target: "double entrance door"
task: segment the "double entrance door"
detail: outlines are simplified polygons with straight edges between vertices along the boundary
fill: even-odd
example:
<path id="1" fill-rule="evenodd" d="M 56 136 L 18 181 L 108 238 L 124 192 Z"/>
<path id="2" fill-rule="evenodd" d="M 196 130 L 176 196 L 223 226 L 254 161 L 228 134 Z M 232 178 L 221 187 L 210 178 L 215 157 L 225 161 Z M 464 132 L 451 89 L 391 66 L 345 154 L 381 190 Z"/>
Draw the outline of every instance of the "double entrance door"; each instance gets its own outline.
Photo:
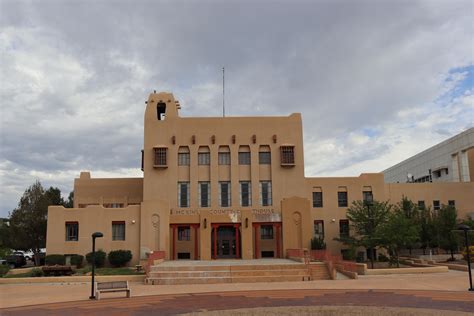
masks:
<path id="1" fill-rule="evenodd" d="M 221 259 L 240 258 L 240 224 L 213 224 L 211 241 L 212 241 L 211 245 L 212 257 L 215 259 Z"/>

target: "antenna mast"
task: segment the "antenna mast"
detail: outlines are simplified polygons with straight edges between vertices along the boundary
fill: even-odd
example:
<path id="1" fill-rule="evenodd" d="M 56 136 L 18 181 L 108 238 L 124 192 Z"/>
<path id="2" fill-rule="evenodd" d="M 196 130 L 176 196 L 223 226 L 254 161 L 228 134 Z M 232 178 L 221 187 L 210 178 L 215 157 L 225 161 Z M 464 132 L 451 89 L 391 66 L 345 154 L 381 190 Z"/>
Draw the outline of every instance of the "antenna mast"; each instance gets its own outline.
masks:
<path id="1" fill-rule="evenodd" d="M 223 117 L 225 117 L 225 69 L 223 66 L 222 71 L 223 75 L 222 79 L 223 89 L 223 101 L 222 99 L 223 105 Z"/>

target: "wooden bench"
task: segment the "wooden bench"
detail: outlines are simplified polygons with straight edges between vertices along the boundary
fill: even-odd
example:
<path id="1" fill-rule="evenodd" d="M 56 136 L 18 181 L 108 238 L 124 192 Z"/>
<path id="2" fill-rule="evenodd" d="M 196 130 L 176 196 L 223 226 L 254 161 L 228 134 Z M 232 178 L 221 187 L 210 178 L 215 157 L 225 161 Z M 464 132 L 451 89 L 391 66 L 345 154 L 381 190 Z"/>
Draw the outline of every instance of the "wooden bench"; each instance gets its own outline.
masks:
<path id="1" fill-rule="evenodd" d="M 126 295 L 129 299 L 131 295 L 131 291 L 129 287 L 128 281 L 114 281 L 112 282 L 96 282 L 96 299 L 99 300 L 100 298 L 100 293 L 115 292 L 126 292 L 127 294 Z"/>
<path id="2" fill-rule="evenodd" d="M 52 266 L 44 266 L 43 265 L 42 270 L 45 276 L 52 276 L 50 275 L 59 276 L 69 276 L 73 274 L 75 272 L 72 266 L 56 265 Z"/>

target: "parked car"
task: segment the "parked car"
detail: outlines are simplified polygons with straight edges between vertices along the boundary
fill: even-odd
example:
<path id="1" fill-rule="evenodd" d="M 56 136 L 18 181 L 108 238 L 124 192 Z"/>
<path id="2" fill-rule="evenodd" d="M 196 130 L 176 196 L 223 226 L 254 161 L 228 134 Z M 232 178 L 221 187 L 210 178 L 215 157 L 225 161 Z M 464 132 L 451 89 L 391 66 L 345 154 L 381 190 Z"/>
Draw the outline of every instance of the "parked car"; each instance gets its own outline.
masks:
<path id="1" fill-rule="evenodd" d="M 18 268 L 23 266 L 26 265 L 26 259 L 22 252 L 15 252 L 14 253 L 6 258 L 7 264 L 12 268 Z"/>

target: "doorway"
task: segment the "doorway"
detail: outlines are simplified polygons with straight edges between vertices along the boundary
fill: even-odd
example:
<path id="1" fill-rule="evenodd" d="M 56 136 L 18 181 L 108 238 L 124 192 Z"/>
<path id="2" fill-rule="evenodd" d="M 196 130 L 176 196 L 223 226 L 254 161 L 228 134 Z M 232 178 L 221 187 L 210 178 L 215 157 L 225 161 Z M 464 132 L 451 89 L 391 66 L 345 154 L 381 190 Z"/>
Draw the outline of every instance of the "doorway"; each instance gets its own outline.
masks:
<path id="1" fill-rule="evenodd" d="M 213 224 L 211 239 L 211 247 L 212 257 L 215 259 L 231 259 L 240 258 L 240 243 L 240 224 Z"/>

